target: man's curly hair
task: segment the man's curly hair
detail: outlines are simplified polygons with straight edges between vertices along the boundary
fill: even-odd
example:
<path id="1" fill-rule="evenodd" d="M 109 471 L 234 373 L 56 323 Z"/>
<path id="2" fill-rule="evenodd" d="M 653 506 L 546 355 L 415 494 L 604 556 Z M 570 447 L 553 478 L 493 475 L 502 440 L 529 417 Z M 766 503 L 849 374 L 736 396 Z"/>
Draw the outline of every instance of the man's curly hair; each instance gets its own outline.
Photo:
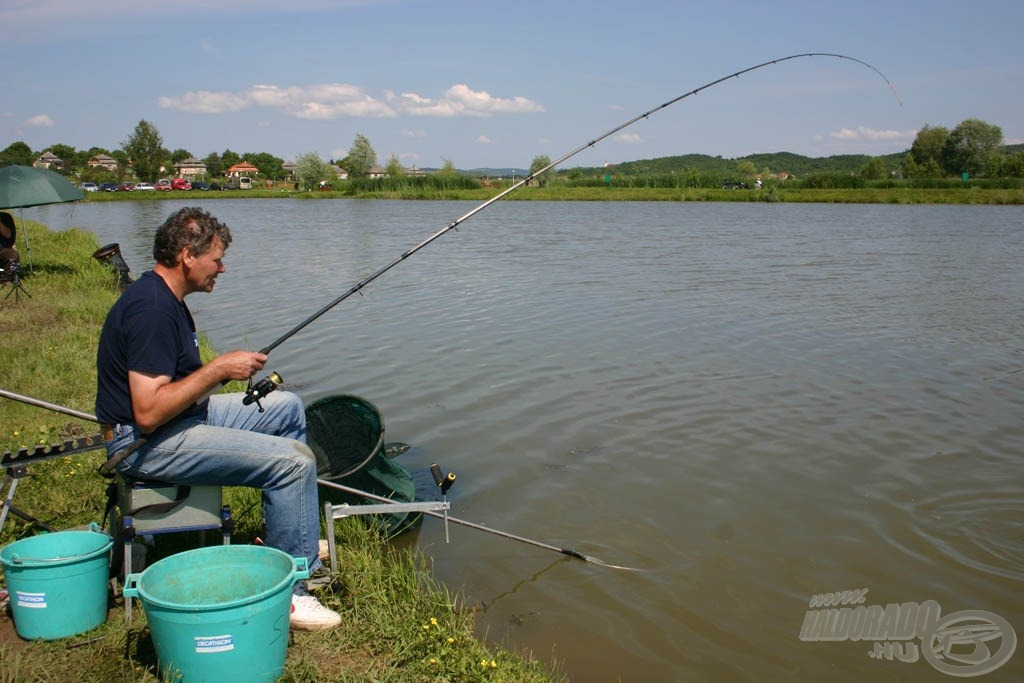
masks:
<path id="1" fill-rule="evenodd" d="M 225 250 L 232 240 L 229 228 L 206 211 L 198 207 L 185 207 L 170 215 L 157 230 L 154 242 L 153 257 L 160 264 L 171 268 L 177 265 L 179 253 L 187 246 L 194 255 L 201 256 L 210 250 L 215 238 L 219 238 Z"/>

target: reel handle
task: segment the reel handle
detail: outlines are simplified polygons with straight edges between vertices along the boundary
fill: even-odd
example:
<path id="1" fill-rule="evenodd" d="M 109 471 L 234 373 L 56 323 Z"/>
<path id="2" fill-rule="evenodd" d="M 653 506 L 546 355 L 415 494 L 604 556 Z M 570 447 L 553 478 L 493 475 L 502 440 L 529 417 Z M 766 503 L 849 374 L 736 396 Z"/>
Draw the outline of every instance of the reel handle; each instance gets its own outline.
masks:
<path id="1" fill-rule="evenodd" d="M 243 398 L 243 404 L 248 405 L 255 402 L 259 408 L 260 413 L 264 410 L 259 401 L 267 395 L 279 387 L 284 381 L 277 372 L 272 372 L 253 386 L 251 380 Z"/>

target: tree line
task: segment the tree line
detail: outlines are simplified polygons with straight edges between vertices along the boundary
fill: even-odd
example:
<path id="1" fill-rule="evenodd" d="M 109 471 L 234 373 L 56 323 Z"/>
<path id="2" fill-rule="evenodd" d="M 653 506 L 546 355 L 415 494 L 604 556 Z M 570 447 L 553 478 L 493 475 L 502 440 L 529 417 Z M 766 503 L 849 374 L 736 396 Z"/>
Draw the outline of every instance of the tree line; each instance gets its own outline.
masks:
<path id="1" fill-rule="evenodd" d="M 811 175 L 833 187 L 851 183 L 826 177 L 850 176 L 872 181 L 894 178 L 913 180 L 951 178 L 1024 178 L 1024 149 L 1005 147 L 1001 127 L 978 119 L 967 119 L 952 129 L 929 125 L 922 126 L 908 152 L 880 156 L 846 155 L 813 159 L 789 153 L 752 155 L 739 159 L 691 155 L 625 162 L 610 168 L 573 168 L 537 178 L 532 184 L 544 184 L 557 178 L 564 181 L 607 182 L 609 177 L 677 176 L 666 180 L 678 185 L 683 174 L 687 186 L 713 186 L 732 179 L 777 178 L 782 171 L 808 180 Z M 141 119 L 120 149 L 110 150 L 96 147 L 79 151 L 68 145 L 55 144 L 37 153 L 21 140 L 0 151 L 0 166 L 13 164 L 30 165 L 47 151 L 64 160 L 67 165 L 58 171 L 83 181 L 116 182 L 132 178 L 152 181 L 173 171 L 175 164 L 196 156 L 184 148 L 168 150 L 154 124 Z M 308 190 L 337 181 L 337 167 L 345 170 L 352 181 L 361 181 L 379 162 L 370 141 L 359 133 L 344 158 L 323 160 L 315 151 L 299 155 L 291 172 L 285 170 L 285 160 L 265 152 L 237 153 L 229 149 L 202 158 L 210 178 L 223 177 L 232 165 L 245 161 L 257 167 L 262 177 L 273 180 L 292 179 Z M 103 153 L 118 161 L 117 171 L 89 167 L 88 160 Z M 393 154 L 382 171 L 387 178 L 402 179 L 406 171 Z M 531 174 L 550 163 L 547 156 L 536 156 L 530 166 Z M 459 174 L 450 160 L 437 172 L 447 177 Z"/>
<path id="2" fill-rule="evenodd" d="M 110 150 L 98 147 L 80 150 L 65 144 L 56 144 L 35 152 L 23 141 L 14 142 L 0 152 L 0 166 L 15 165 L 31 166 L 42 154 L 49 152 L 63 161 L 64 165 L 53 170 L 81 181 L 117 183 L 129 179 L 152 182 L 174 172 L 175 164 L 197 157 L 189 150 L 181 148 L 170 151 L 164 145 L 163 138 L 153 124 L 143 119 L 118 149 Z M 324 160 L 315 153 L 301 154 L 292 173 L 285 169 L 286 160 L 265 152 L 237 153 L 227 148 L 221 153 L 214 152 L 201 159 L 206 168 L 206 176 L 213 178 L 225 176 L 231 166 L 246 161 L 257 168 L 262 177 L 272 180 L 283 180 L 292 176 L 309 190 L 338 177 L 332 166 L 345 169 L 352 178 L 364 177 L 377 163 L 377 155 L 368 139 L 360 133 L 355 139 L 345 158 Z M 117 162 L 117 170 L 89 166 L 88 161 L 99 155 L 109 156 Z M 396 174 L 401 167 L 394 155 L 387 167 Z"/>

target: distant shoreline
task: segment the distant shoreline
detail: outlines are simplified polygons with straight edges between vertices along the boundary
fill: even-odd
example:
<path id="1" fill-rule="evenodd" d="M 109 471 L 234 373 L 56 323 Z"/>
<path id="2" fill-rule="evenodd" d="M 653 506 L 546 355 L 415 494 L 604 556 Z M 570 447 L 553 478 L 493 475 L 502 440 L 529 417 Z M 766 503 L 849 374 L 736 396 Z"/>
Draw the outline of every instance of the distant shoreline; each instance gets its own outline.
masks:
<path id="1" fill-rule="evenodd" d="M 545 187 L 524 187 L 507 195 L 505 200 L 574 201 L 636 201 L 813 203 L 910 204 L 999 205 L 1024 205 L 1024 189 L 985 189 L 973 187 L 931 189 L 925 188 L 793 189 L 782 187 L 769 187 L 762 189 L 656 188 L 582 187 L 549 186 Z M 201 201 L 220 199 L 266 198 L 433 200 L 485 201 L 495 196 L 502 188 L 428 190 L 422 192 L 410 191 L 348 192 L 341 190 L 320 192 L 286 191 L 282 190 L 180 191 L 153 193 L 89 193 L 85 201 L 92 202 L 119 201 L 154 201 L 191 198 Z"/>

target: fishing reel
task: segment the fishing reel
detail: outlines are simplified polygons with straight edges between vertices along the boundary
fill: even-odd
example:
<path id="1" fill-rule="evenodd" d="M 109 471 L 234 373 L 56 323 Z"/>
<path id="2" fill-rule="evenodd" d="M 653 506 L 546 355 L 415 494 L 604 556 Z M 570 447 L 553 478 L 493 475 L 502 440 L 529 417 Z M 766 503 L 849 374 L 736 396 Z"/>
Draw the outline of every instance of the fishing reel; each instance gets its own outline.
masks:
<path id="1" fill-rule="evenodd" d="M 283 381 L 279 374 L 275 372 L 271 372 L 268 376 L 264 378 L 254 385 L 251 377 L 243 399 L 243 405 L 249 405 L 255 402 L 258 407 L 260 413 L 265 411 L 259 401 L 271 392 L 280 387 Z"/>

